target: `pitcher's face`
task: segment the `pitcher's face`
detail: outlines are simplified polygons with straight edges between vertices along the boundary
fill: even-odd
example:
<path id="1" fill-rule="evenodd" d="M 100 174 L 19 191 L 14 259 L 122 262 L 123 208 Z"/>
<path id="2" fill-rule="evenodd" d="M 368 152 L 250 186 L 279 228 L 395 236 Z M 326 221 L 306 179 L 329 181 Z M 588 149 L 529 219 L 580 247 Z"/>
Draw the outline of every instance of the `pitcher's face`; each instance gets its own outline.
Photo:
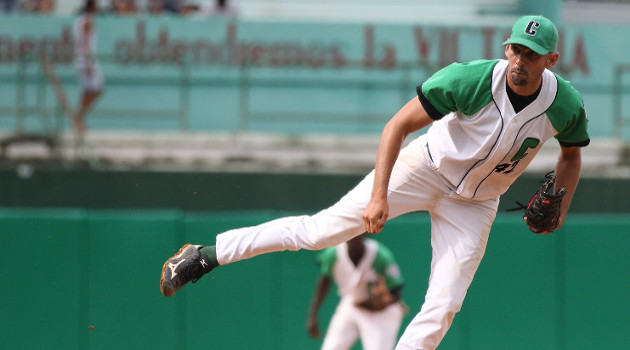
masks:
<path id="1" fill-rule="evenodd" d="M 516 44 L 510 44 L 505 46 L 505 54 L 509 62 L 508 79 L 513 90 L 518 93 L 528 94 L 536 91 L 540 85 L 543 73 L 546 68 L 549 69 L 553 67 L 557 61 L 558 57 L 558 53 L 550 53 L 543 55 L 539 54 L 525 46 Z"/>

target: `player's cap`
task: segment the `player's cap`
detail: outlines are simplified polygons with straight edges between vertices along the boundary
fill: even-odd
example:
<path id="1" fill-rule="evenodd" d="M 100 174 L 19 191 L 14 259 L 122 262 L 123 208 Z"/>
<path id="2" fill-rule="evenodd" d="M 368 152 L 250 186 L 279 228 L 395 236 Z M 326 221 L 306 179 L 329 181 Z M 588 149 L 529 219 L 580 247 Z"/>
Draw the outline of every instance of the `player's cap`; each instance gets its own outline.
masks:
<path id="1" fill-rule="evenodd" d="M 503 45 L 512 44 L 519 44 L 527 47 L 539 54 L 543 55 L 551 52 L 555 52 L 558 39 L 558 33 L 554 24 L 548 18 L 541 16 L 525 16 L 518 19 L 513 26 L 510 38 L 503 43 Z"/>

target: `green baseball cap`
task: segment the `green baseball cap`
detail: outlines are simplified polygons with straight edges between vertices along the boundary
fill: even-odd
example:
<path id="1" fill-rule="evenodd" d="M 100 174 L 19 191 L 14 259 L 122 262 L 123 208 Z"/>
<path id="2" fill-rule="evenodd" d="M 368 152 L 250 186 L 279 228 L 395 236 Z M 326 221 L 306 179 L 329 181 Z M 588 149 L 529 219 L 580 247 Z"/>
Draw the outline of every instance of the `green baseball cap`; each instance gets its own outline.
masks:
<path id="1" fill-rule="evenodd" d="M 551 52 L 555 52 L 558 39 L 558 33 L 556 27 L 550 20 L 543 16 L 525 16 L 518 19 L 513 26 L 510 38 L 503 43 L 503 45 L 512 44 L 519 44 L 527 47 L 539 54 L 543 55 Z"/>

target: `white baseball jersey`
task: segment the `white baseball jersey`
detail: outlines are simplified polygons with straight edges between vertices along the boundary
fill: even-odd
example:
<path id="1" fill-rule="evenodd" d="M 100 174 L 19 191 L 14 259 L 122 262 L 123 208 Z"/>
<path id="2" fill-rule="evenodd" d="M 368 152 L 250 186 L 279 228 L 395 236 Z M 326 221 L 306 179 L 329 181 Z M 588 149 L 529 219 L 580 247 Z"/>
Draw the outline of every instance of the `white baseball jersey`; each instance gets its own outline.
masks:
<path id="1" fill-rule="evenodd" d="M 555 136 L 562 146 L 586 146 L 589 142 L 586 113 L 579 93 L 566 81 L 548 70 L 544 70 L 542 86 L 535 100 L 517 114 L 506 93 L 508 60 L 479 60 L 466 63 L 453 64 L 439 71 L 418 88 L 418 93 L 423 106 L 436 121 L 427 132 L 428 152 L 439 173 L 451 184 L 456 193 L 464 197 L 477 200 L 484 200 L 497 197 L 504 193 L 523 171 L 548 139 Z"/>
<path id="2" fill-rule="evenodd" d="M 366 250 L 358 266 L 355 266 L 349 257 L 347 244 L 343 243 L 336 247 L 326 249 L 319 255 L 318 259 L 321 269 L 322 274 L 332 279 L 337 283 L 339 296 L 352 298 L 353 302 L 361 302 L 367 299 L 369 290 L 372 286 L 378 282 L 379 277 L 384 277 L 387 286 L 390 290 L 403 284 L 403 279 L 397 264 L 394 260 L 393 255 L 387 248 L 370 239 L 364 239 Z"/>

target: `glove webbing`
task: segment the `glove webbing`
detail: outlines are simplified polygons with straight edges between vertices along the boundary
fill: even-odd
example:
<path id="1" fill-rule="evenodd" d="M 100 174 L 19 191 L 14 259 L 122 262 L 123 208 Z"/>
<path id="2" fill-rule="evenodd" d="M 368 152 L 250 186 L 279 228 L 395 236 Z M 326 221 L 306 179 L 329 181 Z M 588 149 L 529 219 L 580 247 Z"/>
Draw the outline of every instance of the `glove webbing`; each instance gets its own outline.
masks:
<path id="1" fill-rule="evenodd" d="M 526 210 L 536 197 L 542 190 L 548 197 L 557 196 L 561 199 L 564 195 L 566 191 L 562 188 L 555 194 L 549 194 L 548 191 L 551 186 L 555 183 L 555 176 L 554 171 L 549 171 L 545 176 L 545 180 L 541 181 L 542 185 L 539 189 L 530 200 L 529 204 L 525 205 L 519 201 L 516 201 L 517 207 L 512 208 L 504 210 L 507 212 L 511 212 L 521 210 Z"/>

